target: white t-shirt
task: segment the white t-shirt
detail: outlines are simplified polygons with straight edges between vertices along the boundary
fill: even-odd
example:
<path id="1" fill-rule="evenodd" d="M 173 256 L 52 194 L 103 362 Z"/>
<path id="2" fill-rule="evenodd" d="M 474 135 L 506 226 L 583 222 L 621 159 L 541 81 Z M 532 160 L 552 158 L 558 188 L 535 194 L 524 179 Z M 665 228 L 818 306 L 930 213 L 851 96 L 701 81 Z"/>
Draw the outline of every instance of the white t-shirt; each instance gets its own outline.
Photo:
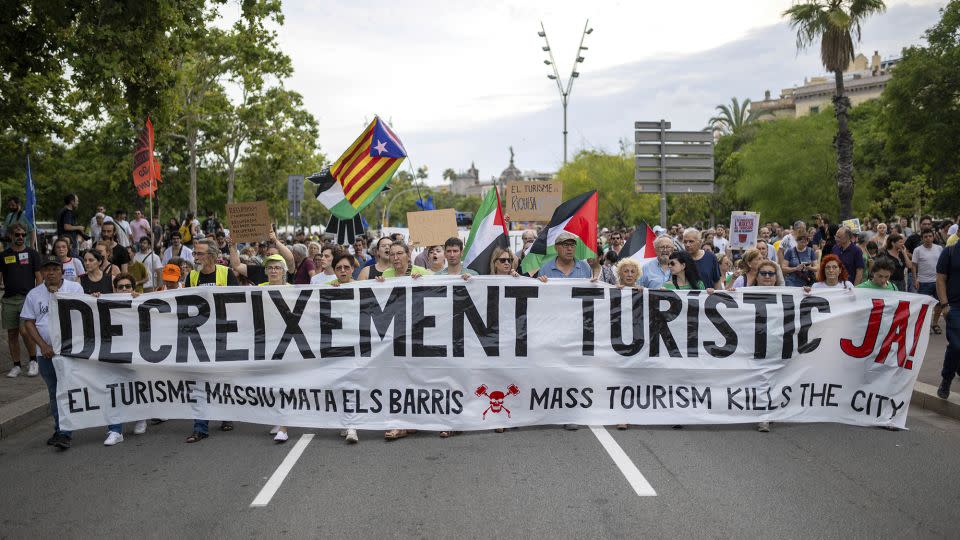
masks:
<path id="1" fill-rule="evenodd" d="M 81 262 L 80 259 L 74 257 L 62 263 L 63 273 L 63 278 L 68 281 L 75 282 L 79 282 L 80 277 L 84 275 L 85 271 Z"/>
<path id="2" fill-rule="evenodd" d="M 186 261 L 194 262 L 193 253 L 189 247 L 185 246 L 181 246 L 181 251 L 179 257 Z M 162 264 L 165 265 L 173 258 L 173 247 L 171 246 L 166 248 L 162 260 Z"/>
<path id="3" fill-rule="evenodd" d="M 816 282 L 812 285 L 811 289 L 853 289 L 854 287 L 852 283 L 848 281 L 838 281 L 838 283 L 834 285 L 829 285 L 825 282 Z"/>
<path id="4" fill-rule="evenodd" d="M 934 244 L 928 249 L 923 244 L 919 244 L 914 250 L 912 254 L 912 260 L 917 266 L 917 276 L 920 283 L 935 283 L 937 275 L 936 270 L 937 262 L 943 250 L 942 246 Z"/>
<path id="5" fill-rule="evenodd" d="M 135 259 L 143 264 L 147 271 L 147 280 L 143 285 L 144 288 L 155 288 L 155 282 L 156 270 L 162 268 L 160 258 L 152 251 L 146 254 L 142 253 L 138 253 L 135 255 Z"/>
<path id="6" fill-rule="evenodd" d="M 713 244 L 719 254 L 724 254 L 728 245 L 730 241 L 725 238 L 715 236 L 713 240 Z"/>
<path id="7" fill-rule="evenodd" d="M 793 234 L 789 234 L 784 237 L 780 242 L 780 249 L 784 253 L 794 246 L 795 248 L 797 244 L 796 239 Z"/>
<path id="8" fill-rule="evenodd" d="M 44 282 L 32 289 L 26 296 L 21 313 L 21 319 L 28 320 L 33 320 L 42 339 L 50 344 L 50 338 L 48 326 L 48 313 L 50 301 L 53 295 L 49 291 Z M 58 292 L 67 293 L 73 293 L 84 294 L 82 286 L 76 282 L 64 280 Z"/>

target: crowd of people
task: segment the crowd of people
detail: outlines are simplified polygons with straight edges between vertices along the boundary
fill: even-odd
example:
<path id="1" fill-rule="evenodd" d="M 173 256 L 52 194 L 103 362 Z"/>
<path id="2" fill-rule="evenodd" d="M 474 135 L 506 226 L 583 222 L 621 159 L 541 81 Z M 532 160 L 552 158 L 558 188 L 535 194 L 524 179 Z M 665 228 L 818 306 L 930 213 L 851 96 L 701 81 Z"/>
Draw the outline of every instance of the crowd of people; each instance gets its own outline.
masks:
<path id="1" fill-rule="evenodd" d="M 25 224 L 18 198 L 9 198 L 3 233 L 6 244 L 0 267 L 3 283 L 2 317 L 13 365 L 6 376 L 17 377 L 22 373 L 21 341 L 28 360 L 27 376 L 41 375 L 48 387 L 55 430 L 47 443 L 65 450 L 71 446 L 71 433 L 60 428 L 55 396 L 56 375 L 46 314 L 52 294 L 59 291 L 98 295 L 115 293 L 137 295 L 187 287 L 254 285 L 343 285 L 358 280 L 383 280 L 407 276 L 415 279 L 430 274 L 459 275 L 466 281 L 479 273 L 462 265 L 464 244 L 457 236 L 415 254 L 401 233 L 375 237 L 359 236 L 346 246 L 302 230 L 282 239 L 274 232 L 263 242 L 237 246 L 212 211 L 203 221 L 188 213 L 184 220 L 170 219 L 165 227 L 156 217 L 151 225 L 138 209 L 131 222 L 122 208 L 108 216 L 100 205 L 87 225 L 78 224 L 79 197 L 67 195 L 57 220 L 57 233 L 50 245 L 31 246 L 30 224 Z M 951 382 L 960 369 L 960 258 L 956 223 L 923 216 L 913 231 L 905 219 L 866 222 L 860 232 L 830 223 L 826 215 L 817 215 L 812 226 L 797 220 L 789 229 L 772 222 L 760 227 L 755 246 L 732 251 L 725 227 L 700 229 L 677 224 L 667 229 L 654 226 L 656 258 L 641 262 L 622 252 L 633 230 L 599 230 L 599 255 L 583 261 L 575 257 L 578 237 L 563 231 L 554 240 L 556 255 L 529 276 L 521 272 L 522 263 L 537 238 L 538 230 L 523 231 L 520 250 L 496 248 L 484 273 L 545 282 L 554 279 L 584 279 L 621 288 L 730 291 L 751 287 L 799 287 L 808 292 L 818 289 L 852 289 L 856 287 L 921 293 L 937 298 L 930 332 L 941 334 L 940 319 L 945 313 L 948 343 L 939 395 L 948 398 Z M 210 436 L 209 421 L 198 418 L 185 442 L 196 443 Z M 123 441 L 123 425 L 110 425 L 104 445 L 112 446 Z M 386 440 L 402 439 L 413 431 L 393 428 L 383 434 Z M 284 425 L 269 430 L 278 443 L 289 439 Z M 355 428 L 340 433 L 348 443 L 359 441 Z M 143 434 L 148 427 L 146 418 L 135 423 L 132 433 Z M 220 430 L 232 431 L 233 422 L 223 421 Z M 761 422 L 757 429 L 769 432 L 769 423 Z M 456 434 L 452 431 L 442 431 L 441 438 Z"/>

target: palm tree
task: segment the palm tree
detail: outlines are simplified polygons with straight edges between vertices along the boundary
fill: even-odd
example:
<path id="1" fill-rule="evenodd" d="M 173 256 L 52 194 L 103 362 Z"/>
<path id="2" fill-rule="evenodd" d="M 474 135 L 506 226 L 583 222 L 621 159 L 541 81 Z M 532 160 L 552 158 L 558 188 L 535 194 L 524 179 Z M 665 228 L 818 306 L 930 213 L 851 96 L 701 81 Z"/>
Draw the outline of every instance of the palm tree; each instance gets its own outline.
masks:
<path id="1" fill-rule="evenodd" d="M 748 98 L 741 104 L 737 98 L 733 97 L 729 106 L 727 105 L 719 105 L 715 108 L 718 112 L 717 116 L 713 117 L 708 120 L 708 128 L 727 134 L 730 134 L 753 122 L 759 117 L 770 113 L 769 111 L 757 112 L 750 106 L 752 101 Z"/>
<path id="2" fill-rule="evenodd" d="M 859 43 L 861 36 L 861 24 L 868 16 L 885 11 L 886 6 L 884 0 L 808 0 L 794 4 L 782 14 L 789 18 L 790 25 L 797 33 L 797 48 L 802 51 L 819 39 L 821 61 L 826 70 L 835 74 L 836 93 L 833 98 L 834 110 L 838 125 L 837 134 L 834 142 L 837 153 L 837 185 L 841 219 L 852 218 L 852 204 L 854 189 L 853 166 L 853 139 L 848 127 L 847 116 L 851 105 L 844 93 L 843 72 L 854 58 L 854 36 Z"/>
<path id="3" fill-rule="evenodd" d="M 442 176 L 445 180 L 452 182 L 456 177 L 456 173 L 452 168 L 448 168 L 443 171 Z"/>

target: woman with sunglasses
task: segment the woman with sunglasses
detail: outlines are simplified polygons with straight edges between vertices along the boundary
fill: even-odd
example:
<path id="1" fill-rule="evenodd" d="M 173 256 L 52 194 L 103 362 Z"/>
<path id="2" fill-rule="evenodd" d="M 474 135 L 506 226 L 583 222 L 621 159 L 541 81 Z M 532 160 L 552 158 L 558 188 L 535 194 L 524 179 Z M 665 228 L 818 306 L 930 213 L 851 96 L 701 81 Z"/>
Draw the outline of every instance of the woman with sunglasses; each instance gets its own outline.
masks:
<path id="1" fill-rule="evenodd" d="M 334 280 L 328 282 L 329 285 L 336 287 L 354 282 L 353 277 L 353 273 L 356 267 L 356 258 L 348 252 L 337 249 L 333 252 L 331 265 L 336 276 Z M 355 428 L 347 428 L 340 431 L 340 436 L 344 437 L 346 442 L 352 444 L 358 443 L 359 439 Z"/>
<path id="2" fill-rule="evenodd" d="M 515 255 L 510 250 L 500 247 L 496 247 L 490 260 L 489 275 L 501 275 L 506 276 L 519 277 L 520 275 L 514 268 Z"/>
<path id="3" fill-rule="evenodd" d="M 259 284 L 261 286 L 290 286 L 291 284 L 287 283 L 286 278 L 288 270 L 286 260 L 280 254 L 275 254 L 267 257 L 264 261 L 264 269 L 267 276 L 267 281 Z M 286 426 L 277 425 L 272 428 L 269 433 L 274 436 L 274 441 L 278 443 L 285 443 L 288 439 L 288 434 Z"/>
<path id="4" fill-rule="evenodd" d="M 112 292 L 120 294 L 127 294 L 135 298 L 140 295 L 135 290 L 135 279 L 130 273 L 119 273 L 113 280 L 113 287 Z M 113 424 L 108 426 L 108 432 L 107 437 L 104 441 L 104 446 L 113 446 L 119 443 L 123 442 L 123 424 Z M 135 424 L 133 433 L 139 435 L 145 433 L 147 426 L 146 420 L 138 420 Z"/>
<path id="5" fill-rule="evenodd" d="M 694 260 L 686 251 L 677 250 L 670 255 L 668 264 L 671 274 L 671 279 L 664 283 L 664 289 L 681 290 L 704 290 L 706 287 L 701 279 Z"/>
<path id="6" fill-rule="evenodd" d="M 756 285 L 764 287 L 784 286 L 784 281 L 778 264 L 772 261 L 766 260 L 761 262 L 758 268 Z M 762 421 L 757 424 L 758 431 L 766 433 L 770 431 L 770 421 Z"/>

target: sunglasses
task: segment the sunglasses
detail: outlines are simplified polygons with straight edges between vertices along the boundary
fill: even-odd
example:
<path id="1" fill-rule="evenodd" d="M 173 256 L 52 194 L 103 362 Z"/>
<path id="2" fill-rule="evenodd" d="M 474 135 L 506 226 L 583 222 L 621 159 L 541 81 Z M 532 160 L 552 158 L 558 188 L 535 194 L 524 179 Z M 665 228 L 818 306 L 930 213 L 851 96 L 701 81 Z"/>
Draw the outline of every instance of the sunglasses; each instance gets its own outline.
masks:
<path id="1" fill-rule="evenodd" d="M 13 236 L 17 238 L 25 238 L 25 233 L 14 233 L 14 235 Z"/>
<path id="2" fill-rule="evenodd" d="M 773 277 L 777 275 L 776 272 L 770 271 L 762 271 L 758 273 L 760 276 L 767 277 Z"/>
<path id="3" fill-rule="evenodd" d="M 349 265 L 339 265 L 335 267 L 334 268 L 335 271 L 349 271 L 353 270 L 353 267 Z"/>
<path id="4" fill-rule="evenodd" d="M 514 259 L 507 257 L 502 257 L 504 258 L 499 258 L 498 257 L 497 262 L 502 263 L 512 263 L 512 260 Z"/>
<path id="5" fill-rule="evenodd" d="M 121 290 L 132 290 L 134 285 L 125 283 L 124 284 L 120 284 L 116 285 L 116 289 Z"/>

